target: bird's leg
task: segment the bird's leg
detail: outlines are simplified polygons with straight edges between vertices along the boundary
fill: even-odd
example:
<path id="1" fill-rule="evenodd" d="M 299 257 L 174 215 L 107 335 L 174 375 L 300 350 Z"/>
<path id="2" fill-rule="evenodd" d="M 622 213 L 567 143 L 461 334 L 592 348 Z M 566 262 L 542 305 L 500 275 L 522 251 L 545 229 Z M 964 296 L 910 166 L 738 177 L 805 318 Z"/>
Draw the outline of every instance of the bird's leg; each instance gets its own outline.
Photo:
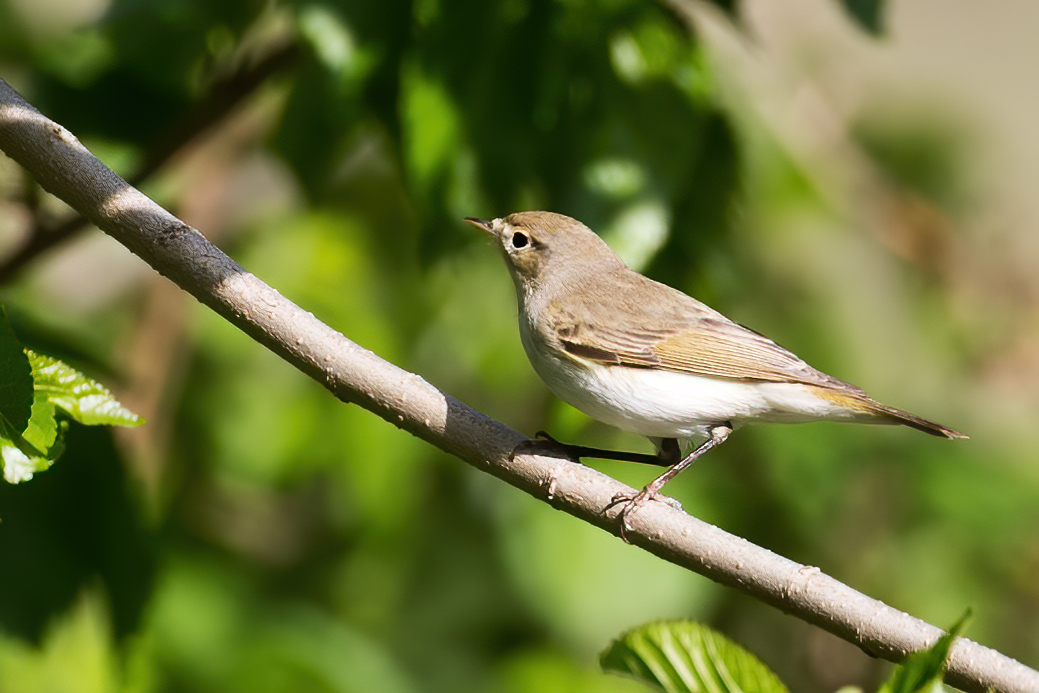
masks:
<path id="1" fill-rule="evenodd" d="M 644 502 L 655 498 L 664 485 L 682 471 L 690 466 L 703 454 L 724 442 L 734 429 L 730 423 L 713 425 L 709 430 L 709 437 L 689 454 L 643 488 L 639 493 L 632 497 L 622 495 L 614 498 L 609 507 L 622 502 L 625 504 L 617 516 L 621 519 L 621 536 L 625 539 L 625 531 L 631 528 L 627 522 L 628 516 L 637 509 Z"/>
<path id="2" fill-rule="evenodd" d="M 640 463 L 669 467 L 680 462 L 680 453 L 677 440 L 673 439 L 663 439 L 658 447 L 660 451 L 659 455 L 621 451 L 616 451 L 561 443 L 544 431 L 538 431 L 535 435 L 535 439 L 521 443 L 512 453 L 516 454 L 522 452 L 533 452 L 547 443 L 551 447 L 562 451 L 570 458 L 576 461 L 585 458 L 607 459 Z"/>
<path id="3" fill-rule="evenodd" d="M 678 463 L 682 458 L 681 450 L 678 439 L 674 438 L 650 438 L 657 449 L 659 459 L 666 461 L 671 465 Z"/>

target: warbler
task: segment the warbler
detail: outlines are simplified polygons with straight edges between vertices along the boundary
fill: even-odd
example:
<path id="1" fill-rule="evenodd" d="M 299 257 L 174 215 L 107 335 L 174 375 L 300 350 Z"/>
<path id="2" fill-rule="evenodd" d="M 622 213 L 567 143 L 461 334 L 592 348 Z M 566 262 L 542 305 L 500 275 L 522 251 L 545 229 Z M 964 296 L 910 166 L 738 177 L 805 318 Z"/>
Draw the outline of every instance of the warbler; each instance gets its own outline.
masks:
<path id="1" fill-rule="evenodd" d="M 822 420 L 904 425 L 942 438 L 967 438 L 963 433 L 878 402 L 861 389 L 818 370 L 762 334 L 742 326 L 686 294 L 631 270 L 598 235 L 576 219 L 552 212 L 529 211 L 491 220 L 464 219 L 496 239 L 516 287 L 521 342 L 533 368 L 555 395 L 597 420 L 652 439 L 658 455 L 601 450 L 558 443 L 572 458 L 593 457 L 649 462 L 670 468 L 630 499 L 623 513 L 656 496 L 664 484 L 712 448 L 722 443 L 734 429 L 748 422 L 805 422 Z M 683 458 L 679 442 L 706 439 Z"/>

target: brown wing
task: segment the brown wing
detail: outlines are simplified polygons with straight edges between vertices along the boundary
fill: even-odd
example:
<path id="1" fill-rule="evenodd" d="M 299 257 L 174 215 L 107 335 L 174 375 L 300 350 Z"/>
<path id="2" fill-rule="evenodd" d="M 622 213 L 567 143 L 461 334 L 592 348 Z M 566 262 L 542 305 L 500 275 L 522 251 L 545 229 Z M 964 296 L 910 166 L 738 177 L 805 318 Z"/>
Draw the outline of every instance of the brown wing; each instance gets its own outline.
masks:
<path id="1" fill-rule="evenodd" d="M 780 382 L 798 382 L 829 387 L 850 387 L 844 383 L 813 368 L 792 353 L 759 334 L 735 323 L 728 323 L 707 319 L 671 332 L 653 330 L 635 331 L 576 329 L 572 335 L 559 337 L 564 349 L 573 355 L 603 363 L 636 367 L 653 367 L 703 376 L 737 380 L 754 380 Z"/>
<path id="2" fill-rule="evenodd" d="M 645 280 L 638 292 L 622 292 L 625 296 L 614 294 L 609 302 L 585 302 L 576 309 L 571 301 L 566 311 L 554 310 L 554 335 L 564 349 L 575 356 L 603 363 L 633 367 L 654 367 L 701 376 L 748 381 L 797 382 L 831 388 L 861 390 L 811 367 L 800 358 L 759 333 L 739 325 L 694 299 L 671 288 L 636 275 Z"/>

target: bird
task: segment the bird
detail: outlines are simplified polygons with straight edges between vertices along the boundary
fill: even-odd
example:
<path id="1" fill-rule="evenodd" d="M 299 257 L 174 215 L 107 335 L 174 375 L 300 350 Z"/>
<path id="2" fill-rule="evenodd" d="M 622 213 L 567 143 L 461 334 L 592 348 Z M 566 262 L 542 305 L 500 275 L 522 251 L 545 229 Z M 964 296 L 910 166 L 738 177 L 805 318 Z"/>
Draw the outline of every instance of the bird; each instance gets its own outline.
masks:
<path id="1" fill-rule="evenodd" d="M 877 401 L 862 389 L 816 369 L 763 334 L 739 324 L 687 294 L 634 271 L 593 231 L 576 219 L 549 211 L 527 211 L 489 220 L 468 217 L 464 220 L 495 239 L 512 277 L 517 294 L 520 341 L 534 370 L 556 396 L 600 422 L 650 438 L 658 452 L 654 455 L 563 444 L 541 431 L 538 435 L 576 460 L 591 457 L 642 462 L 669 467 L 634 496 L 617 499 L 626 502 L 621 512 L 625 526 L 628 514 L 657 496 L 664 485 L 708 451 L 722 444 L 735 429 L 746 423 L 832 421 L 903 425 L 945 439 L 967 438 L 958 431 Z M 702 440 L 683 457 L 683 444 Z"/>

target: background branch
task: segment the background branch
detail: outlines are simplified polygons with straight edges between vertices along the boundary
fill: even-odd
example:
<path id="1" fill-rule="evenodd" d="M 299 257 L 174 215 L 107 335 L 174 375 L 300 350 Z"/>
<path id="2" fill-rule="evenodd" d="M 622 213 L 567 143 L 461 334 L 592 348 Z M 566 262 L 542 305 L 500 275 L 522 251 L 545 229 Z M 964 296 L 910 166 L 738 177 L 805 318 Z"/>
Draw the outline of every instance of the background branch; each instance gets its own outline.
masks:
<path id="1" fill-rule="evenodd" d="M 151 176 L 187 145 L 226 116 L 267 80 L 293 64 L 299 56 L 299 47 L 295 42 L 286 41 L 270 48 L 266 54 L 255 62 L 217 80 L 211 84 L 204 98 L 146 151 L 137 169 L 129 178 L 131 185 L 138 186 Z M 0 283 L 8 282 L 37 257 L 73 238 L 87 226 L 87 220 L 82 216 L 72 216 L 54 225 L 40 218 L 37 205 L 33 203 L 34 190 L 28 187 L 29 207 L 34 212 L 32 226 L 25 242 L 0 263 Z"/>
<path id="2" fill-rule="evenodd" d="M 510 453 L 526 437 L 444 394 L 417 375 L 398 368 L 344 337 L 244 270 L 196 231 L 171 215 L 103 165 L 64 128 L 43 116 L 0 80 L 0 149 L 33 174 L 43 188 L 61 199 L 193 296 L 300 370 L 320 382 L 343 401 L 358 404 L 399 427 L 567 513 L 617 535 L 620 529 L 614 512 L 606 510 L 614 496 L 632 489 L 590 468 L 561 459 Z M 897 662 L 910 652 L 932 644 L 941 630 L 851 589 L 815 568 L 796 563 L 661 503 L 653 503 L 630 518 L 629 540 L 659 557 L 736 588 L 856 644 L 867 653 Z M 947 682 L 969 691 L 1039 691 L 1039 673 L 993 650 L 960 637 L 951 650 Z"/>

